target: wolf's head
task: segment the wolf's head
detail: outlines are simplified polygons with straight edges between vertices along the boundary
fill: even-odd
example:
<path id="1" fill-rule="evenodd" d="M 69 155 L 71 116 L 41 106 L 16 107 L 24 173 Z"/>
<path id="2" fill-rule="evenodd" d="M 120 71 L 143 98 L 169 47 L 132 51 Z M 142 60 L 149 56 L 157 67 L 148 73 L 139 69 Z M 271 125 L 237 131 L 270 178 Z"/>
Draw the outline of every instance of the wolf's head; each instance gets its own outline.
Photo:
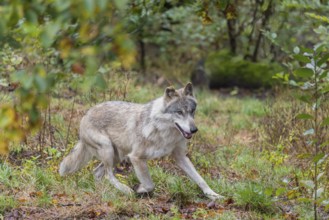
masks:
<path id="1" fill-rule="evenodd" d="M 184 138 L 189 139 L 192 137 L 193 133 L 196 133 L 198 130 L 195 124 L 194 120 L 194 116 L 197 105 L 197 102 L 193 94 L 193 87 L 191 83 L 188 83 L 185 87 L 178 90 L 176 90 L 172 87 L 166 88 L 164 95 L 165 106 L 164 113 L 166 114 L 170 114 L 170 119 L 175 127 L 178 129 Z"/>

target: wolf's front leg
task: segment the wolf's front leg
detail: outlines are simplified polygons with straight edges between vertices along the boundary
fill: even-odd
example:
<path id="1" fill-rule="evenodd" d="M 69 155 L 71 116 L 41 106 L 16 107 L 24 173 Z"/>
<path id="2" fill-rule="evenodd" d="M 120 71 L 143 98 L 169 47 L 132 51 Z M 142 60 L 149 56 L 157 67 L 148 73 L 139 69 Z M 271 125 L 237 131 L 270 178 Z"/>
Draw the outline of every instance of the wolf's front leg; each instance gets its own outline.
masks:
<path id="1" fill-rule="evenodd" d="M 136 175 L 139 180 L 141 184 L 139 186 L 136 191 L 138 193 L 147 193 L 152 192 L 155 186 L 150 176 L 147 164 L 147 161 L 133 156 L 129 156 L 131 162 L 134 168 Z"/>
<path id="2" fill-rule="evenodd" d="M 172 155 L 174 158 L 178 166 L 198 185 L 206 196 L 212 200 L 222 199 L 223 197 L 212 190 L 205 181 L 199 174 L 190 160 L 186 155 L 184 149 L 179 148 L 174 151 Z"/>

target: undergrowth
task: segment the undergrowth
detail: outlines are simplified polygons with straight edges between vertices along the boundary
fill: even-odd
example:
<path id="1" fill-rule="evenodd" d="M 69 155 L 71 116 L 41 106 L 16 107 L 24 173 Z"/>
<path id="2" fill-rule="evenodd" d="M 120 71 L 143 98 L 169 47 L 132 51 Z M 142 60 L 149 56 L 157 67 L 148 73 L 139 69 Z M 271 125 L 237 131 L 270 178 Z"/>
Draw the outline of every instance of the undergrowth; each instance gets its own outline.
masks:
<path id="1" fill-rule="evenodd" d="M 80 171 L 71 176 L 63 177 L 58 176 L 58 166 L 63 157 L 74 145 L 78 139 L 79 121 L 88 108 L 99 101 L 117 99 L 145 103 L 163 94 L 164 88 L 147 84 L 141 86 L 131 80 L 123 96 L 121 87 L 113 87 L 112 93 L 99 97 L 93 94 L 87 98 L 76 93 L 69 98 L 57 96 L 52 97 L 50 108 L 45 115 L 47 119 L 42 131 L 31 136 L 22 144 L 14 147 L 8 157 L 2 159 L 0 167 L 0 213 L 7 218 L 17 215 L 21 218 L 29 217 L 42 218 L 105 218 L 110 215 L 116 218 L 149 219 L 179 219 L 184 218 L 201 219 L 285 219 L 287 215 L 303 218 L 308 215 L 309 207 L 295 200 L 293 193 L 304 193 L 294 191 L 295 177 L 301 175 L 300 168 L 291 163 L 283 156 L 279 163 L 274 161 L 281 155 L 287 155 L 286 149 L 274 150 L 278 155 L 269 154 L 269 139 L 259 139 L 260 122 L 265 133 L 267 124 L 263 121 L 271 116 L 266 108 L 266 101 L 253 98 L 224 97 L 215 92 L 205 91 L 196 91 L 198 106 L 196 120 L 199 131 L 189 143 L 188 154 L 196 168 L 214 190 L 224 196 L 225 200 L 212 204 L 195 184 L 179 170 L 170 158 L 166 158 L 149 162 L 150 172 L 156 186 L 155 190 L 149 197 L 125 196 L 113 187 L 104 179 L 96 183 L 91 173 L 98 161 L 92 162 Z M 132 187 L 139 183 L 130 165 L 123 164 L 119 167 L 121 171 L 116 173 L 118 179 Z M 64 94 L 66 87 L 60 86 Z"/>

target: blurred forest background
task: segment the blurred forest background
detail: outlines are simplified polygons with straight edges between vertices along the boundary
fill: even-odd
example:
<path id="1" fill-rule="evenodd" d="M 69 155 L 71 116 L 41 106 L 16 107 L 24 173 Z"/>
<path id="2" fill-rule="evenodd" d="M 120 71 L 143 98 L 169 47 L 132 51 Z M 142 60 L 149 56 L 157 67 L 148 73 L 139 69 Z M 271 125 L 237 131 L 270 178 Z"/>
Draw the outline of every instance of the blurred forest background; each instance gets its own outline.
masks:
<path id="1" fill-rule="evenodd" d="M 128 218 L 163 219 L 167 218 L 274 219 L 329 219 L 328 130 L 329 120 L 328 100 L 329 84 L 328 68 L 329 48 L 329 0 L 206 0 L 202 1 L 180 0 L 80 0 L 76 1 L 54 0 L 2 0 L 0 4 L 0 142 L 1 163 L 0 168 L 0 214 L 7 219 L 32 218 Z M 97 103 L 107 100 L 122 100 L 138 102 L 146 102 L 162 94 L 166 86 L 174 85 L 178 88 L 191 80 L 197 89 L 200 107 L 197 116 L 201 128 L 198 136 L 191 141 L 189 148 L 192 159 L 217 191 L 228 198 L 220 204 L 207 204 L 205 198 L 197 198 L 200 193 L 187 179 L 179 180 L 180 173 L 174 168 L 168 173 L 169 160 L 152 163 L 157 166 L 152 172 L 161 183 L 153 198 L 141 201 L 135 198 L 127 199 L 118 192 L 107 192 L 106 183 L 98 188 L 88 171 L 64 180 L 57 175 L 58 163 L 64 154 L 72 148 L 78 137 L 79 122 L 85 111 Z M 135 175 L 123 173 L 122 180 L 132 184 L 136 182 Z M 193 194 L 183 185 L 191 186 Z M 162 182 L 171 178 L 167 185 Z M 148 208 L 141 208 L 146 203 Z"/>

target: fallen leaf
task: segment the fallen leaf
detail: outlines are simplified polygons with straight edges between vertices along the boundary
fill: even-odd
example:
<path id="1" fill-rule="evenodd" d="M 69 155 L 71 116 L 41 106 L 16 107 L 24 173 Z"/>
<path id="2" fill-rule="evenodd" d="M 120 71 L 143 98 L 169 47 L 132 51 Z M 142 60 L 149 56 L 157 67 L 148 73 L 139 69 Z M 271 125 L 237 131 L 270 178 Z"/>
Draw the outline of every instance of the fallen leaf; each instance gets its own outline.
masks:
<path id="1" fill-rule="evenodd" d="M 57 205 L 58 204 L 58 200 L 54 199 L 52 200 L 52 204 Z"/>
<path id="2" fill-rule="evenodd" d="M 28 199 L 24 197 L 20 197 L 19 199 L 18 197 L 18 201 L 21 203 L 24 203 L 28 201 Z"/>
<path id="3" fill-rule="evenodd" d="M 30 195 L 29 193 L 30 197 L 41 197 L 43 194 L 43 192 L 39 191 L 35 192 L 31 192 Z"/>

